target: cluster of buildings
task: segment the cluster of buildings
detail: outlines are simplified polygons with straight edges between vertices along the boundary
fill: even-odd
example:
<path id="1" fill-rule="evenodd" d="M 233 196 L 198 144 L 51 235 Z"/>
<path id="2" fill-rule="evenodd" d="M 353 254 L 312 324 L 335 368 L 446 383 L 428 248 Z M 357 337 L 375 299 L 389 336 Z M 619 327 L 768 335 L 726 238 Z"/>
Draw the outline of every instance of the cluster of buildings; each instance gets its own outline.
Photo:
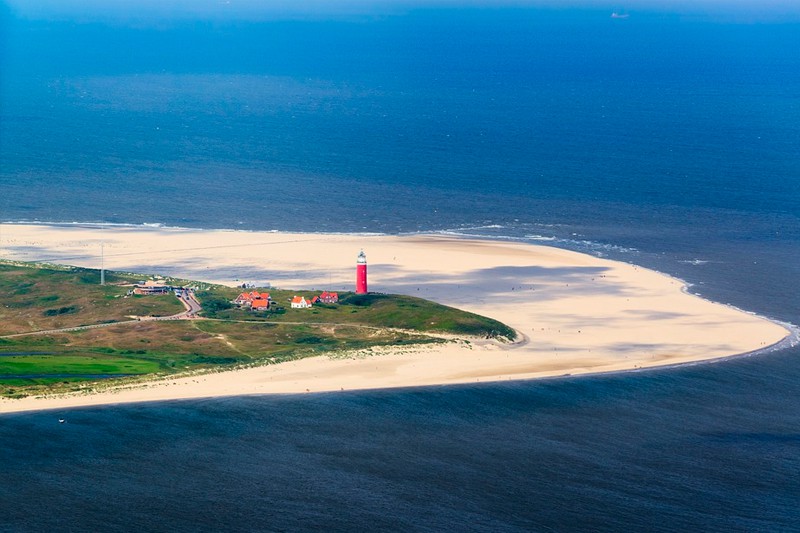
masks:
<path id="1" fill-rule="evenodd" d="M 277 305 L 270 297 L 269 293 L 260 293 L 256 291 L 242 292 L 232 303 L 240 308 L 246 308 L 255 311 L 267 311 Z M 334 304 L 338 303 L 339 299 L 338 293 L 334 292 L 325 291 L 318 295 L 308 298 L 301 296 L 294 296 L 289 303 L 292 309 L 302 309 L 311 308 L 315 303 Z M 367 294 L 367 259 L 362 249 L 357 258 L 356 267 L 356 294 Z M 246 288 L 247 284 L 241 287 Z"/>
<path id="2" fill-rule="evenodd" d="M 164 284 L 163 282 L 151 280 L 148 280 L 135 284 L 131 292 L 134 294 L 143 295 L 150 295 L 167 294 L 173 290 L 172 286 Z"/>
<path id="3" fill-rule="evenodd" d="M 244 308 L 256 311 L 267 311 L 278 304 L 270 297 L 270 293 L 251 291 L 242 293 L 231 302 L 239 308 Z M 339 300 L 338 293 L 334 292 L 325 291 L 320 294 L 309 298 L 302 296 L 295 296 L 291 299 L 290 308 L 300 309 L 311 308 L 315 303 L 336 304 Z"/>
<path id="4" fill-rule="evenodd" d="M 241 308 L 243 307 L 248 308 L 254 311 L 264 311 L 269 310 L 270 306 L 274 304 L 274 303 L 269 294 L 265 292 L 260 293 L 256 291 L 242 292 L 232 303 Z"/>
<path id="5" fill-rule="evenodd" d="M 173 293 L 179 298 L 185 295 L 189 296 L 196 287 L 190 287 L 176 286 L 165 284 L 164 281 L 154 280 L 148 280 L 134 284 L 133 289 L 129 290 L 126 296 L 137 295 L 160 295 Z"/>
<path id="6" fill-rule="evenodd" d="M 334 292 L 325 291 L 317 296 L 313 296 L 312 298 L 308 299 L 302 296 L 294 296 L 291 302 L 291 308 L 309 308 L 318 303 L 333 304 L 338 303 L 339 300 L 338 293 Z"/>
<path id="7" fill-rule="evenodd" d="M 312 307 L 315 303 L 319 302 L 329 304 L 334 304 L 339 302 L 338 293 L 334 292 L 324 291 L 320 295 L 307 299 L 302 296 L 294 296 L 291 302 L 291 307 L 299 309 L 308 308 Z M 362 249 L 357 258 L 356 275 L 356 294 L 368 294 L 367 283 L 367 262 L 365 254 Z"/>
<path id="8" fill-rule="evenodd" d="M 269 293 L 252 290 L 243 292 L 231 302 L 238 307 L 257 311 L 267 311 L 278 305 L 271 297 Z M 175 287 L 166 284 L 162 281 L 148 280 L 135 285 L 129 294 L 151 295 L 166 294 L 173 291 L 180 297 L 189 290 L 183 287 Z M 302 296 L 294 296 L 291 300 L 291 308 L 299 309 L 310 308 L 316 303 L 335 304 L 339 302 L 339 297 L 337 292 L 324 291 L 320 294 L 309 298 Z M 366 257 L 362 249 L 357 259 L 356 272 L 356 294 L 367 294 L 367 268 Z M 247 288 L 246 284 L 241 288 Z"/>

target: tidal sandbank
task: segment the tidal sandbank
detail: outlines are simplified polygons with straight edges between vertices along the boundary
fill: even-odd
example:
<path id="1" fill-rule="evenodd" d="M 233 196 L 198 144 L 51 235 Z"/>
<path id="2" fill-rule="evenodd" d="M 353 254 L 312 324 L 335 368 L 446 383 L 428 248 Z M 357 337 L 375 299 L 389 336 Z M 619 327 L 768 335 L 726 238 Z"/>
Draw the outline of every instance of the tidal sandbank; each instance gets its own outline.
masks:
<path id="1" fill-rule="evenodd" d="M 142 385 L 113 388 L 95 394 L 0 401 L 0 413 L 106 404 L 253 394 L 314 392 L 467 383 L 619 371 L 714 359 L 755 351 L 782 341 L 790 332 L 767 319 L 689 294 L 681 281 L 643 267 L 546 246 L 435 235 L 396 236 L 343 234 L 306 234 L 118 226 L 3 224 L 0 258 L 27 261 L 41 261 L 99 268 L 102 243 L 106 269 L 193 279 L 235 286 L 244 282 L 283 288 L 353 290 L 356 254 L 363 248 L 369 260 L 369 290 L 417 296 L 500 320 L 520 332 L 520 341 L 508 345 L 492 341 L 453 342 L 435 346 L 390 348 L 330 357 L 320 356 L 286 363 L 156 381 Z"/>

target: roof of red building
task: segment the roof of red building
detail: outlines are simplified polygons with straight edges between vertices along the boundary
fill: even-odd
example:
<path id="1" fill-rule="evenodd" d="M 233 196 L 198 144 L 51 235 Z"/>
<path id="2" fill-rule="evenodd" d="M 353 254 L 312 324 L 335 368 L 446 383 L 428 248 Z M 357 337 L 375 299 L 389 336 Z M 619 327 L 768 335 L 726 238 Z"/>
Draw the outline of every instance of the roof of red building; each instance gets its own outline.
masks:
<path id="1" fill-rule="evenodd" d="M 250 301 L 259 299 L 263 299 L 268 300 L 270 297 L 269 293 L 263 292 L 265 293 L 261 293 L 254 291 L 247 293 L 241 293 L 237 298 L 237 300 Z"/>
<path id="2" fill-rule="evenodd" d="M 269 305 L 269 301 L 265 299 L 253 299 L 252 302 L 251 306 L 254 308 L 259 308 L 268 307 Z"/>

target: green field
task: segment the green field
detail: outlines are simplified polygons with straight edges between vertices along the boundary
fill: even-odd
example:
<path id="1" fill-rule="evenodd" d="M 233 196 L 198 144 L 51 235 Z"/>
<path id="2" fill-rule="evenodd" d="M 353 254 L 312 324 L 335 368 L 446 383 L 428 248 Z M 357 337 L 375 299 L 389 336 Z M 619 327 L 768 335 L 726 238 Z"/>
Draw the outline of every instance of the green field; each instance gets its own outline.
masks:
<path id="1" fill-rule="evenodd" d="M 19 386 L 24 385 L 32 385 L 51 384 L 56 382 L 89 381 L 114 377 L 120 377 L 153 373 L 159 371 L 159 365 L 155 362 L 111 356 L 107 354 L 102 357 L 94 357 L 90 355 L 75 355 L 64 353 L 49 355 L 39 355 L 0 357 L 0 375 L 3 383 L 12 383 Z"/>
<path id="2" fill-rule="evenodd" d="M 469 337 L 513 339 L 516 333 L 500 322 L 417 298 L 379 294 L 360 295 L 340 293 L 340 304 L 318 304 L 310 309 L 290 309 L 289 300 L 296 292 L 269 290 L 278 307 L 267 313 L 236 309 L 229 303 L 241 290 L 225 287 L 204 285 L 197 295 L 203 306 L 203 320 L 133 321 L 126 316 L 162 316 L 180 313 L 184 308 L 174 295 L 125 297 L 132 284 L 145 278 L 137 275 L 106 272 L 107 285 L 99 286 L 99 273 L 93 270 L 0 263 L 0 395 L 15 397 L 46 392 L 61 392 L 101 386 L 112 381 L 142 379 L 142 376 L 175 374 L 192 370 L 205 370 L 249 364 L 269 364 L 327 353 L 378 346 L 446 342 L 430 334 L 442 333 Z M 111 324 L 101 328 L 11 337 L 6 335 L 94 324 Z M 178 286 L 189 282 L 176 280 Z M 316 293 L 300 292 L 309 297 Z"/>

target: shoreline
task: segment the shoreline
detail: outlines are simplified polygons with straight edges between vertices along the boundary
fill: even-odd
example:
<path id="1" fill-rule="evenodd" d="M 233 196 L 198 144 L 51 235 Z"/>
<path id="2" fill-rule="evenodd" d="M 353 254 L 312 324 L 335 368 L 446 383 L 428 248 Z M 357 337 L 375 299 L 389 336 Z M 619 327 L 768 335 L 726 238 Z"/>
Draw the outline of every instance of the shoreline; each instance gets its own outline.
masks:
<path id="1" fill-rule="evenodd" d="M 304 233 L 240 230 L 209 230 L 132 225 L 4 223 L 0 253 L 3 259 L 26 261 L 69 259 L 75 266 L 96 267 L 98 243 L 104 242 L 106 269 L 151 273 L 222 284 L 262 281 L 281 287 L 345 289 L 352 285 L 357 251 L 364 247 L 369 260 L 371 290 L 414 295 L 500 320 L 519 332 L 528 342 L 502 347 L 488 343 L 474 344 L 452 343 L 416 350 L 396 346 L 364 358 L 319 356 L 273 365 L 178 377 L 84 395 L 0 400 L 0 413 L 74 408 L 85 406 L 228 396 L 305 393 L 477 383 L 613 373 L 715 361 L 776 350 L 781 343 L 797 342 L 797 329 L 726 304 L 715 303 L 689 292 L 687 282 L 637 265 L 543 245 L 487 238 L 478 239 L 439 234 L 386 235 L 382 234 Z"/>
<path id="2" fill-rule="evenodd" d="M 159 376 L 147 381 L 113 387 L 105 391 L 36 397 L 13 400 L 0 399 L 0 416 L 38 412 L 64 412 L 76 409 L 95 407 L 110 407 L 123 405 L 159 403 L 251 396 L 292 396 L 378 391 L 405 390 L 435 387 L 453 387 L 471 385 L 489 385 L 501 383 L 587 378 L 674 369 L 692 366 L 722 363 L 726 361 L 745 357 L 760 356 L 792 347 L 800 343 L 799 339 L 790 339 L 793 335 L 800 338 L 800 329 L 790 331 L 788 336 L 771 345 L 748 352 L 709 359 L 701 359 L 677 363 L 606 371 L 544 375 L 533 377 L 510 377 L 506 379 L 492 379 L 446 383 L 413 384 L 390 386 L 366 386 L 347 389 L 340 389 L 276 392 L 251 392 L 247 393 L 141 397 L 135 399 L 119 398 L 131 392 L 147 392 L 147 388 L 158 388 L 171 385 L 166 381 L 173 381 L 173 385 L 180 387 L 185 379 L 194 382 L 206 375 L 221 374 L 233 374 L 247 370 L 265 367 L 255 363 L 246 367 L 227 370 L 212 370 L 206 373 L 183 375 L 174 377 Z M 330 356 L 317 356 L 301 360 L 327 360 Z M 33 400 L 35 404 L 24 401 Z"/>

